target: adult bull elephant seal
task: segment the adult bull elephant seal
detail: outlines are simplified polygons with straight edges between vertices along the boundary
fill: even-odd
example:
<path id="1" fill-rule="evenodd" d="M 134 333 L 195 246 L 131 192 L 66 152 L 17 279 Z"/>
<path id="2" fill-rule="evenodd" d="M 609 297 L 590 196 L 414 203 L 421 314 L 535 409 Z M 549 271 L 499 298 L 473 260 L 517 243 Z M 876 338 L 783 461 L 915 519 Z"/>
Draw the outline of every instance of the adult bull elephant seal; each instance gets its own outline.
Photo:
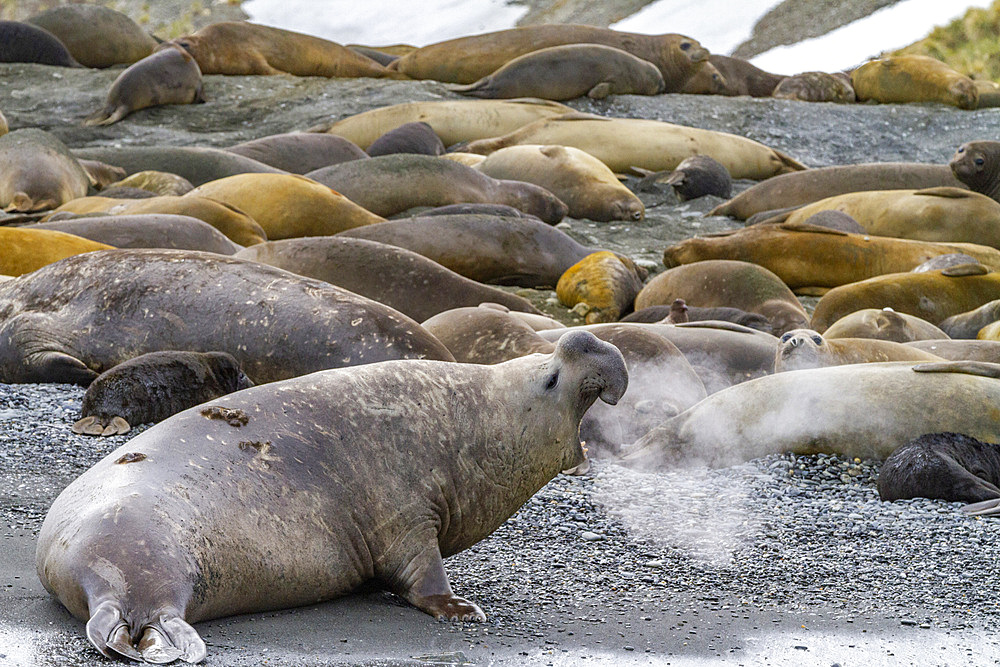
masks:
<path id="1" fill-rule="evenodd" d="M 774 367 L 775 372 L 862 363 L 871 363 L 897 361 L 945 361 L 941 357 L 892 341 L 863 338 L 826 338 L 814 330 L 806 329 L 800 329 L 787 332 L 781 336 Z"/>
<path id="2" fill-rule="evenodd" d="M 614 94 L 631 94 L 654 95 L 664 92 L 666 86 L 659 70 L 655 65 L 618 48 L 596 44 L 569 44 L 544 48 L 524 54 L 508 62 L 489 75 L 471 84 L 451 88 L 454 92 L 475 97 L 501 99 L 532 97 L 561 101 L 587 96 L 593 99 L 601 99 Z"/>
<path id="3" fill-rule="evenodd" d="M 629 379 L 621 352 L 587 333 L 576 333 L 559 343 L 552 355 L 527 357 L 491 367 L 426 361 L 393 362 L 319 373 L 237 393 L 187 410 L 150 429 L 109 455 L 66 488 L 52 505 L 40 533 L 35 563 L 42 583 L 77 617 L 87 621 L 87 637 L 103 654 L 163 663 L 178 658 L 194 663 L 206 657 L 206 647 L 191 623 L 218 617 L 309 604 L 347 594 L 367 581 L 377 582 L 438 619 L 485 621 L 481 608 L 453 593 L 441 560 L 484 539 L 555 475 L 586 460 L 578 436 L 582 415 L 598 397 L 612 405 L 624 394 Z"/>
<path id="4" fill-rule="evenodd" d="M 948 432 L 944 433 L 937 432 L 923 435 L 905 444 L 888 457 L 880 469 L 877 485 L 881 500 L 888 501 L 921 497 L 955 502 L 978 503 L 993 501 L 990 508 L 995 510 L 1000 494 L 1000 446 L 958 433 Z M 975 507 L 965 507 L 967 513 L 978 514 Z"/>
<path id="5" fill-rule="evenodd" d="M 341 137 L 325 134 L 296 132 L 268 136 L 227 147 L 225 150 L 294 174 L 303 174 L 331 165 L 359 159 L 365 159 L 369 156 L 354 143 Z"/>
<path id="6" fill-rule="evenodd" d="M 161 351 L 144 354 L 117 365 L 99 375 L 89 387 L 83 398 L 80 418 L 72 427 L 73 433 L 107 436 L 127 433 L 132 425 L 160 421 L 183 410 L 218 397 L 254 386 L 253 382 L 244 374 L 235 358 L 224 352 Z"/>
<path id="7" fill-rule="evenodd" d="M 618 48 L 653 64 L 660 70 L 665 84 L 664 92 L 679 92 L 710 54 L 697 41 L 678 34 L 648 35 L 624 32 L 590 26 L 566 24 L 549 24 L 528 26 L 459 38 L 425 46 L 403 56 L 388 66 L 413 78 L 465 84 L 469 84 L 489 75 L 511 60 L 528 53 L 549 47 L 570 44 L 595 44 Z"/>
<path id="8" fill-rule="evenodd" d="M 70 257 L 0 286 L 0 382 L 72 382 L 88 385 L 99 373 L 140 354 L 163 350 L 217 350 L 231 353 L 256 382 L 270 382 L 324 369 L 401 358 L 453 359 L 446 349 L 419 325 L 397 311 L 334 286 L 257 263 L 204 252 L 157 250 L 109 250 Z M 62 307 L 53 309 L 54 298 Z"/>
<path id="9" fill-rule="evenodd" d="M 68 67 L 81 67 L 61 41 L 48 31 L 40 27 L 20 22 L 2 20 L 0 24 L 0 63 L 32 63 Z"/>
<path id="10" fill-rule="evenodd" d="M 932 363 L 893 362 L 816 368 L 775 374 L 730 387 L 711 396 L 643 436 L 626 456 L 625 463 L 647 469 L 701 464 L 716 467 L 731 465 L 772 454 L 791 452 L 798 454 L 833 453 L 852 457 L 884 459 L 905 443 L 928 432 L 953 431 L 991 442 L 1000 438 L 1000 422 L 993 415 L 1000 396 L 1000 365 L 977 362 L 938 362 Z"/>
<path id="11" fill-rule="evenodd" d="M 213 23 L 191 34 L 177 38 L 168 43 L 177 45 L 191 54 L 197 62 L 203 74 L 246 75 L 271 75 L 285 73 L 300 76 L 400 78 L 395 72 L 391 72 L 378 63 L 337 43 L 301 33 L 241 21 Z"/>
<path id="12" fill-rule="evenodd" d="M 987 196 L 1000 202 L 1000 142 L 994 141 L 975 141 L 962 144 L 958 149 L 948 164 L 955 177 L 973 191 Z"/>
<path id="13" fill-rule="evenodd" d="M 80 64 L 92 68 L 104 68 L 121 64 L 132 64 L 150 55 L 157 46 L 157 41 L 128 16 L 110 8 L 92 4 L 69 4 L 53 8 L 28 18 L 27 22 L 44 29 L 56 36 Z"/>
<path id="14" fill-rule="evenodd" d="M 978 102 L 978 90 L 972 79 L 959 73 L 941 61 L 927 56 L 915 55 L 898 55 L 867 62 L 851 72 L 851 81 L 859 102 L 871 100 L 882 103 L 938 102 L 966 109 L 976 109 Z"/>
<path id="15" fill-rule="evenodd" d="M 204 99 L 201 73 L 196 62 L 186 51 L 175 47 L 167 47 L 135 63 L 116 78 L 109 90 L 105 106 L 86 119 L 83 125 L 109 125 L 119 121 L 134 111 L 159 105 L 203 103 Z"/>

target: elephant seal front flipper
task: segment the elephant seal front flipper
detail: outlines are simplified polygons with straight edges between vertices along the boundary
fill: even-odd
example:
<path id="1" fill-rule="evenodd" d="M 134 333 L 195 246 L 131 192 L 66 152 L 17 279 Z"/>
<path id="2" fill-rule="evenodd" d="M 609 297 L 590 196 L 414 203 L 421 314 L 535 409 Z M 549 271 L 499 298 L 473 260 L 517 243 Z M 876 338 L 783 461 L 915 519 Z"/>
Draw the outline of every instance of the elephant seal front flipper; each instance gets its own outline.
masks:
<path id="1" fill-rule="evenodd" d="M 1000 364 L 980 361 L 948 361 L 946 362 L 939 362 L 919 364 L 913 367 L 913 371 L 925 373 L 937 372 L 958 373 L 1000 379 Z"/>

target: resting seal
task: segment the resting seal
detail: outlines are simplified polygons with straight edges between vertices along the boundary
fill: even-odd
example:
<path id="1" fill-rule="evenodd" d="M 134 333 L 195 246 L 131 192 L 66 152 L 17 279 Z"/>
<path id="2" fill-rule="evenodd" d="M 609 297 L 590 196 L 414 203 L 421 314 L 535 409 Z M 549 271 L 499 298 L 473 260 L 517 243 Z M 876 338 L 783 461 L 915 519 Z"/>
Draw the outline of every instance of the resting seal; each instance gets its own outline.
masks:
<path id="1" fill-rule="evenodd" d="M 93 251 L 111 249 L 110 245 L 94 241 L 63 231 L 32 229 L 21 227 L 0 226 L 0 275 L 17 276 L 31 272 L 49 264 L 74 255 Z"/>
<path id="2" fill-rule="evenodd" d="M 720 75 L 723 81 L 722 89 L 715 93 L 730 96 L 770 97 L 774 89 L 785 77 L 761 70 L 746 60 L 718 54 L 711 54 L 708 59 Z M 692 90 L 690 80 L 688 86 L 681 92 L 704 92 L 699 90 Z"/>
<path id="3" fill-rule="evenodd" d="M 833 74 L 816 71 L 811 71 L 783 78 L 774 88 L 771 96 L 775 98 L 815 102 L 853 103 L 857 100 L 855 92 L 847 75 L 840 73 Z"/>
<path id="4" fill-rule="evenodd" d="M 826 339 L 847 338 L 874 339 L 902 343 L 920 340 L 941 340 L 947 338 L 947 334 L 938 327 L 923 319 L 909 314 L 896 312 L 890 308 L 877 309 L 873 308 L 864 308 L 849 313 L 838 319 L 825 329 L 824 334 Z"/>
<path id="5" fill-rule="evenodd" d="M 367 149 L 366 153 L 371 157 L 401 153 L 411 153 L 437 156 L 445 153 L 445 146 L 441 140 L 428 123 L 421 121 L 407 123 L 387 132 L 374 141 Z"/>
<path id="6" fill-rule="evenodd" d="M 851 364 L 900 361 L 926 362 L 935 361 L 945 361 L 940 357 L 896 342 L 866 338 L 828 338 L 811 329 L 798 329 L 787 332 L 781 336 L 773 370 L 777 372 Z"/>
<path id="7" fill-rule="evenodd" d="M 452 91 L 474 97 L 500 99 L 531 97 L 560 101 L 586 96 L 593 99 L 603 99 L 610 95 L 627 94 L 655 95 L 665 91 L 664 78 L 655 65 L 618 48 L 596 44 L 567 44 L 539 49 L 514 58 L 487 76 L 465 86 L 451 87 Z"/>
<path id="8" fill-rule="evenodd" d="M 144 354 L 114 366 L 97 377 L 88 388 L 83 398 L 80 419 L 71 427 L 74 433 L 106 436 L 124 434 L 130 430 L 131 425 L 161 421 L 180 411 L 221 396 L 253 386 L 253 382 L 242 372 L 238 363 L 231 355 L 221 352 L 207 352 L 163 351 Z"/>
<path id="9" fill-rule="evenodd" d="M 225 150 L 293 174 L 302 174 L 331 165 L 358 159 L 367 159 L 367 154 L 352 142 L 341 137 L 324 134 L 298 132 L 267 136 L 228 147 Z"/>
<path id="10" fill-rule="evenodd" d="M 556 293 L 561 303 L 571 309 L 582 303 L 586 307 L 585 322 L 589 324 L 615 322 L 632 310 L 636 296 L 643 287 L 643 276 L 631 260 L 624 260 L 611 251 L 599 251 L 584 258 L 569 268 L 560 278 L 556 286 Z"/>
<path id="11" fill-rule="evenodd" d="M 656 172 L 644 177 L 636 189 L 641 189 L 644 184 L 652 181 L 665 183 L 671 186 L 678 198 L 682 202 L 708 195 L 727 198 L 731 195 L 732 181 L 728 171 L 720 162 L 706 155 L 697 155 L 683 159 L 661 182 L 661 177 L 666 172 Z"/>
<path id="12" fill-rule="evenodd" d="M 187 52 L 179 48 L 164 48 L 132 65 L 116 78 L 109 90 L 105 106 L 85 119 L 84 125 L 109 125 L 119 121 L 134 111 L 160 105 L 201 103 L 205 101 L 203 94 L 202 76 L 197 64 Z"/>
<path id="13" fill-rule="evenodd" d="M 392 309 L 339 288 L 261 264 L 204 252 L 159 250 L 110 250 L 74 256 L 47 266 L 27 276 L 0 284 L 0 382 L 72 382 L 87 385 L 101 372 L 143 353 L 164 350 L 217 350 L 231 353 L 256 382 L 270 382 L 323 369 L 401 358 L 453 359 L 446 349 L 416 323 Z M 53 299 L 61 306 L 53 310 Z"/>
<path id="14" fill-rule="evenodd" d="M 0 135 L 0 163 L 3 167 L 0 171 L 0 208 L 6 211 L 31 212 L 55 208 L 70 200 L 85 196 L 92 179 L 61 140 L 54 135 L 39 129 L 26 128 Z"/>
<path id="15" fill-rule="evenodd" d="M 252 159 L 220 149 L 212 148 L 172 146 L 124 146 L 75 149 L 74 154 L 81 158 L 98 160 L 124 168 L 128 175 L 151 170 L 173 173 L 184 178 L 195 186 L 237 174 L 250 173 L 285 173 L 280 170 Z"/>
<path id="16" fill-rule="evenodd" d="M 613 405 L 627 389 L 627 372 L 620 352 L 588 334 L 576 333 L 557 346 L 555 353 L 488 366 L 420 361 L 395 362 L 324 372 L 239 392 L 180 413 L 138 436 L 91 468 L 59 495 L 43 523 L 35 556 L 40 580 L 74 615 L 87 622 L 87 636 L 103 654 L 163 663 L 178 658 L 194 663 L 206 657 L 206 646 L 190 623 L 224 616 L 314 603 L 347 594 L 369 579 L 399 594 L 421 610 L 440 619 L 485 621 L 481 608 L 453 593 L 441 560 L 484 539 L 555 475 L 586 460 L 577 434 L 582 415 L 598 397 Z M 235 424 L 215 416 L 243 415 Z"/>
<path id="17" fill-rule="evenodd" d="M 230 256 L 242 248 L 231 241 L 219 230 L 203 221 L 189 216 L 161 214 L 138 214 L 74 218 L 26 225 L 21 230 L 52 230 L 70 234 L 118 248 L 151 248 L 206 251 Z"/>
<path id="18" fill-rule="evenodd" d="M 833 453 L 851 457 L 885 459 L 901 445 L 928 432 L 953 431 L 991 442 L 1000 438 L 1000 422 L 993 416 L 1000 397 L 1000 365 L 977 362 L 941 362 L 931 363 L 895 362 L 828 367 L 780 373 L 743 383 L 714 394 L 645 435 L 625 457 L 625 463 L 646 469 L 704 464 L 713 467 L 733 465 L 772 454 L 791 452 L 798 454 Z"/>
<path id="19" fill-rule="evenodd" d="M 974 82 L 937 59 L 919 55 L 898 55 L 870 61 L 853 70 L 850 75 L 858 100 L 862 102 L 872 100 L 881 103 L 938 102 L 966 109 L 976 109 L 978 102 L 978 91 Z"/>
<path id="20" fill-rule="evenodd" d="M 111 187 L 142 189 L 158 196 L 180 196 L 189 192 L 195 188 L 188 180 L 178 175 L 162 171 L 148 170 L 134 173 L 114 183 Z M 107 196 L 107 192 L 101 191 Z"/>
<path id="21" fill-rule="evenodd" d="M 120 64 L 132 64 L 150 55 L 157 46 L 157 41 L 128 16 L 110 8 L 92 4 L 69 4 L 53 8 L 28 18 L 27 22 L 50 32 L 62 42 L 77 62 L 88 68 L 104 68 Z"/>
<path id="22" fill-rule="evenodd" d="M 957 149 L 955 154 L 949 162 L 949 166 L 954 176 L 971 190 L 987 196 L 1000 203 L 1000 142 L 994 141 L 975 141 L 963 144 Z"/>
<path id="23" fill-rule="evenodd" d="M 939 327 L 952 339 L 976 339 L 980 330 L 992 323 L 1000 320 L 1000 300 L 993 300 L 975 309 L 946 318 L 939 323 Z"/>
<path id="24" fill-rule="evenodd" d="M 956 361 L 980 361 L 992 363 L 1000 363 L 1000 341 L 978 340 L 958 340 L 938 339 L 936 340 L 921 340 L 904 343 L 908 346 L 929 352 L 947 360 Z"/>
<path id="25" fill-rule="evenodd" d="M 32 63 L 68 67 L 81 67 L 81 64 L 74 59 L 67 48 L 55 35 L 40 27 L 15 21 L 1 20 L 0 25 L 0 63 Z"/>

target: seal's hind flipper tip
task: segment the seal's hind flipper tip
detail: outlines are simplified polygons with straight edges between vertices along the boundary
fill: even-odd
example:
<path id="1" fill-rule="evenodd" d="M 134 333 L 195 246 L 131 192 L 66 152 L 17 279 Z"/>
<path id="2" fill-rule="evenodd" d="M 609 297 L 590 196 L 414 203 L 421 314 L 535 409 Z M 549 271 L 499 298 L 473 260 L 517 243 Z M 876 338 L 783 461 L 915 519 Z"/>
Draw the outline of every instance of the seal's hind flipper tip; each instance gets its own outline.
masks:
<path id="1" fill-rule="evenodd" d="M 156 630 L 164 639 L 165 644 L 178 652 L 176 657 L 188 663 L 196 663 L 204 660 L 207 654 L 206 645 L 196 630 L 188 623 L 178 616 L 161 618 L 158 627 L 149 627 L 139 645 L 142 645 L 150 630 Z M 151 662 L 150 658 L 146 657 L 146 650 L 143 650 L 143 657 Z"/>
<path id="2" fill-rule="evenodd" d="M 82 418 L 74 423 L 71 428 L 72 432 L 79 434 L 88 434 L 86 429 L 97 421 L 96 416 L 88 416 L 83 418 Z"/>
<path id="3" fill-rule="evenodd" d="M 119 656 L 142 661 L 142 656 L 131 644 L 131 639 L 127 623 L 123 619 L 120 607 L 112 601 L 105 601 L 97 607 L 86 625 L 86 634 L 89 640 L 105 657 L 112 658 Z"/>
<path id="4" fill-rule="evenodd" d="M 970 516 L 996 516 L 1000 515 L 1000 498 L 968 504 L 962 508 L 962 512 Z"/>
<path id="5" fill-rule="evenodd" d="M 125 419 L 119 416 L 115 416 L 107 422 L 100 434 L 100 435 L 105 437 L 124 434 L 130 430 L 130 425 Z"/>

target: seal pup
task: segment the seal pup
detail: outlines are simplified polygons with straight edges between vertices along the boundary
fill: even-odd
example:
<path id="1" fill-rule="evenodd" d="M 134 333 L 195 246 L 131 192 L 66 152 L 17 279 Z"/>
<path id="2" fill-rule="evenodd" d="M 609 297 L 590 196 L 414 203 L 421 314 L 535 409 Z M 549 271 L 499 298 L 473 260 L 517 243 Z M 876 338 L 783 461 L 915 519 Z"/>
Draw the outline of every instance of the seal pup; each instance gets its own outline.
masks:
<path id="1" fill-rule="evenodd" d="M 35 557 L 40 580 L 75 616 L 87 622 L 87 637 L 103 654 L 157 662 L 202 660 L 207 647 L 191 624 L 218 617 L 310 604 L 348 594 L 367 581 L 375 581 L 435 618 L 484 622 L 482 609 L 452 592 L 441 560 L 484 539 L 555 475 L 586 460 L 578 436 L 581 417 L 597 398 L 615 404 L 627 389 L 628 375 L 620 351 L 588 334 L 576 332 L 558 345 L 552 355 L 532 356 L 493 366 L 417 361 L 375 364 L 362 368 L 329 371 L 245 390 L 179 413 L 138 436 L 87 471 L 58 496 L 44 520 Z"/>
<path id="2" fill-rule="evenodd" d="M 932 363 L 888 362 L 809 369 L 779 373 L 752 380 L 712 394 L 688 410 L 660 425 L 638 440 L 622 459 L 626 464 L 643 468 L 663 468 L 700 465 L 719 468 L 786 451 L 798 454 L 831 453 L 852 457 L 885 459 L 899 447 L 927 432 L 953 431 L 991 442 L 1000 438 L 1000 422 L 993 415 L 1000 396 L 1000 365 L 977 362 L 938 362 Z"/>
<path id="3" fill-rule="evenodd" d="M 812 102 L 855 103 L 857 98 L 849 76 L 842 73 L 831 73 L 816 71 L 810 71 L 787 77 L 781 80 L 772 91 L 771 96 L 775 98 L 796 100 Z"/>
<path id="4" fill-rule="evenodd" d="M 175 47 L 168 47 L 146 57 L 132 65 L 118 76 L 112 84 L 104 107 L 85 119 L 84 125 L 108 125 L 118 122 L 133 112 L 142 109 L 160 105 L 204 103 L 202 76 L 197 64 L 187 52 Z"/>
<path id="5" fill-rule="evenodd" d="M 596 44 L 568 44 L 538 49 L 512 59 L 490 74 L 468 85 L 451 87 L 451 91 L 474 97 L 500 99 L 531 97 L 560 101 L 586 96 L 592 99 L 603 99 L 611 95 L 629 94 L 654 95 L 664 92 L 666 87 L 662 74 L 655 65 L 618 48 Z"/>
<path id="6" fill-rule="evenodd" d="M 30 17 L 25 21 L 48 31 L 61 41 L 76 61 L 88 68 L 104 68 L 122 64 L 131 65 L 150 55 L 157 46 L 157 41 L 128 16 L 111 8 L 93 4 L 69 4 L 52 8 Z"/>
<path id="7" fill-rule="evenodd" d="M 109 250 L 75 255 L 0 286 L 0 382 L 73 382 L 87 386 L 99 373 L 142 353 L 164 350 L 215 350 L 231 353 L 255 382 L 264 383 L 325 369 L 400 358 L 431 358 L 452 361 L 452 354 L 415 322 L 393 309 L 340 288 L 265 265 L 195 250 Z M 53 309 L 53 294 L 58 294 L 59 309 Z"/>
<path id="8" fill-rule="evenodd" d="M 224 352 L 161 351 L 144 354 L 114 366 L 97 377 L 89 386 L 83 398 L 81 409 L 81 418 L 72 425 L 73 433 L 104 436 L 119 435 L 128 432 L 132 425 L 161 421 L 178 412 L 218 397 L 254 386 L 253 382 L 244 374 L 235 358 Z"/>
<path id="9" fill-rule="evenodd" d="M 947 334 L 936 326 L 921 318 L 904 313 L 898 313 L 889 307 L 881 309 L 865 308 L 852 312 L 838 319 L 825 329 L 823 334 L 827 339 L 850 338 L 873 339 L 903 343 L 919 340 L 939 340 L 947 338 Z"/>
<path id="10" fill-rule="evenodd" d="M 786 371 L 851 364 L 899 361 L 945 361 L 941 357 L 896 342 L 866 338 L 828 338 L 811 329 L 798 329 L 787 332 L 781 336 L 774 367 L 774 373 Z"/>
<path id="11" fill-rule="evenodd" d="M 368 155 L 351 141 L 334 135 L 299 132 L 268 136 L 234 145 L 225 150 L 293 174 L 304 174 L 331 165 L 358 159 L 367 159 Z"/>
<path id="12" fill-rule="evenodd" d="M 980 331 L 988 325 L 1000 320 L 1000 298 L 986 303 L 975 309 L 946 318 L 939 323 L 939 327 L 952 339 L 976 339 Z"/>
<path id="13" fill-rule="evenodd" d="M 16 21 L 0 20 L 0 63 L 31 63 L 67 67 L 83 67 L 72 56 L 64 44 L 54 35 L 41 27 Z"/>
<path id="14" fill-rule="evenodd" d="M 438 156 L 446 152 L 444 144 L 428 123 L 420 121 L 410 123 L 406 123 L 384 134 L 373 142 L 367 149 L 366 153 L 371 157 L 401 153 L 406 153 Z"/>
<path id="15" fill-rule="evenodd" d="M 994 200 L 1000 202 L 1000 142 L 994 141 L 975 141 L 961 144 L 949 163 L 949 167 L 956 178 L 971 190 L 989 197 Z"/>
<path id="16" fill-rule="evenodd" d="M 850 78 L 859 102 L 871 100 L 882 103 L 938 102 L 966 109 L 976 109 L 978 102 L 978 91 L 975 83 L 968 77 L 961 74 L 937 59 L 920 55 L 896 55 L 867 62 L 851 71 Z"/>
<path id="17" fill-rule="evenodd" d="M 728 171 L 718 160 L 706 155 L 697 155 L 683 159 L 672 171 L 653 172 L 644 176 L 636 186 L 636 190 L 644 190 L 654 182 L 661 182 L 671 186 L 678 199 L 682 202 L 708 195 L 726 198 L 730 197 L 732 188 L 732 180 Z"/>

